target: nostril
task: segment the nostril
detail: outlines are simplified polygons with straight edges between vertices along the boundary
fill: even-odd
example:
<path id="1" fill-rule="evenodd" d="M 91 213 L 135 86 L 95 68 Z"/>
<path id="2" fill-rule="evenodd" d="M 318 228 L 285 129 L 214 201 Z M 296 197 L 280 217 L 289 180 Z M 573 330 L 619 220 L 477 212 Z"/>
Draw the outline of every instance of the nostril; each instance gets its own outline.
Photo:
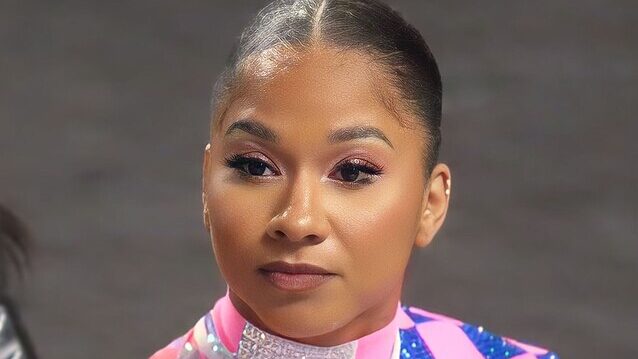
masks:
<path id="1" fill-rule="evenodd" d="M 309 236 L 308 237 L 309 241 L 314 243 L 318 243 L 322 241 L 320 237 L 321 236 L 315 235 L 311 235 Z"/>
<path id="2" fill-rule="evenodd" d="M 276 230 L 272 233 L 274 233 L 274 238 L 282 240 L 286 239 L 293 242 L 300 242 L 298 241 L 305 242 L 316 243 L 321 242 L 321 237 L 315 234 L 308 234 L 310 235 L 296 237 L 287 235 L 286 233 L 281 230 Z"/>

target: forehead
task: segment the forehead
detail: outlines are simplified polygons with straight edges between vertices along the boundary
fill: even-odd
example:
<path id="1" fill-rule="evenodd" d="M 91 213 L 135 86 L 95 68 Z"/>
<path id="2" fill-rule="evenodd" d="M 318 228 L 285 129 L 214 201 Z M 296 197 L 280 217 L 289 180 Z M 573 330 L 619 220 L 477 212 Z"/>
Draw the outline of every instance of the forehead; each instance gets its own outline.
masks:
<path id="1" fill-rule="evenodd" d="M 266 81 L 247 81 L 240 97 L 231 103 L 219 125 L 222 133 L 236 120 L 250 118 L 259 120 L 286 137 L 286 133 L 297 135 L 321 135 L 345 126 L 365 125 L 378 127 L 389 137 L 394 137 L 398 141 L 409 140 L 409 136 L 416 137 L 415 131 L 401 126 L 398 118 L 386 107 L 381 95 L 388 85 L 383 78 L 380 70 L 370 62 L 369 56 L 353 51 L 346 51 L 323 47 L 311 50 L 301 55 L 291 64 Z"/>
<path id="2" fill-rule="evenodd" d="M 279 72 L 273 79 L 262 84 L 256 94 L 261 103 L 265 104 L 275 102 L 281 104 L 285 108 L 294 108 L 298 105 L 313 109 L 317 108 L 326 109 L 336 108 L 341 110 L 348 107 L 378 105 L 377 92 L 373 78 L 374 71 L 367 57 L 351 51 L 339 51 L 329 48 L 320 48 L 305 53 L 293 64 Z"/>

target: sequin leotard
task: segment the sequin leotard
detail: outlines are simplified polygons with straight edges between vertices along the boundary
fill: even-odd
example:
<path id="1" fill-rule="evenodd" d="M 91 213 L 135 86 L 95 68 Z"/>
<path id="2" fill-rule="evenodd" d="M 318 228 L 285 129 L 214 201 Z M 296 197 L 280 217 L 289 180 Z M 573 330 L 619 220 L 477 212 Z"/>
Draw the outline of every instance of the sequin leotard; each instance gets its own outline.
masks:
<path id="1" fill-rule="evenodd" d="M 527 359 L 558 359 L 557 355 L 542 348 L 491 333 L 480 326 L 474 326 L 442 315 L 429 312 L 419 308 L 403 306 L 398 303 L 395 318 L 385 327 L 360 339 L 334 347 L 319 347 L 295 342 L 264 332 L 245 320 L 234 307 L 227 295 L 216 302 L 212 310 L 207 313 L 185 334 L 151 356 L 151 359 L 178 359 L 249 358 L 262 359 L 275 358 L 292 358 L 319 359 L 327 358 L 360 359 L 497 359 L 504 358 Z"/>

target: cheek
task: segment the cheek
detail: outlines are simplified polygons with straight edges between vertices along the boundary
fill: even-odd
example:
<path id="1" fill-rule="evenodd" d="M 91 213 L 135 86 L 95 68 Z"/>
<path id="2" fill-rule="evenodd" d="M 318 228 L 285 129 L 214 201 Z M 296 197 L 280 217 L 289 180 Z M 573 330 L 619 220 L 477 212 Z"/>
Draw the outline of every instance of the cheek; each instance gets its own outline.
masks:
<path id="1" fill-rule="evenodd" d="M 213 247 L 217 261 L 224 276 L 234 273 L 239 273 L 254 268 L 260 255 L 260 245 L 262 236 L 264 232 L 265 224 L 262 219 L 270 210 L 267 206 L 267 202 L 263 195 L 245 186 L 230 182 L 226 179 L 213 177 L 209 183 L 208 196 L 207 200 L 210 216 Z"/>
<path id="2" fill-rule="evenodd" d="M 417 187 L 409 186 L 405 183 L 393 182 L 388 180 L 371 189 L 355 199 L 351 198 L 347 201 L 341 200 L 339 219 L 334 221 L 339 224 L 337 237 L 341 239 L 342 244 L 350 255 L 350 262 L 351 272 L 358 277 L 354 279 L 363 290 L 379 291 L 379 287 L 385 287 L 389 290 L 396 287 L 397 281 L 402 279 L 413 245 L 418 223 L 422 194 Z"/>

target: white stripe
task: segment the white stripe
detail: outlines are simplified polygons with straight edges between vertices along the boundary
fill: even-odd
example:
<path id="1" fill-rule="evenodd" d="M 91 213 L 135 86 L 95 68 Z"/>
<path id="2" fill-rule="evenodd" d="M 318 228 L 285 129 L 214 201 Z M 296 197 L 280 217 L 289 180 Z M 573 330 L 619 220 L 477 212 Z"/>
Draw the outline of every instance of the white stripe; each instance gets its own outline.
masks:
<path id="1" fill-rule="evenodd" d="M 401 341 L 399 333 L 399 330 L 397 330 L 395 338 L 395 340 L 391 357 L 389 358 L 394 359 L 400 359 L 400 355 Z"/>

